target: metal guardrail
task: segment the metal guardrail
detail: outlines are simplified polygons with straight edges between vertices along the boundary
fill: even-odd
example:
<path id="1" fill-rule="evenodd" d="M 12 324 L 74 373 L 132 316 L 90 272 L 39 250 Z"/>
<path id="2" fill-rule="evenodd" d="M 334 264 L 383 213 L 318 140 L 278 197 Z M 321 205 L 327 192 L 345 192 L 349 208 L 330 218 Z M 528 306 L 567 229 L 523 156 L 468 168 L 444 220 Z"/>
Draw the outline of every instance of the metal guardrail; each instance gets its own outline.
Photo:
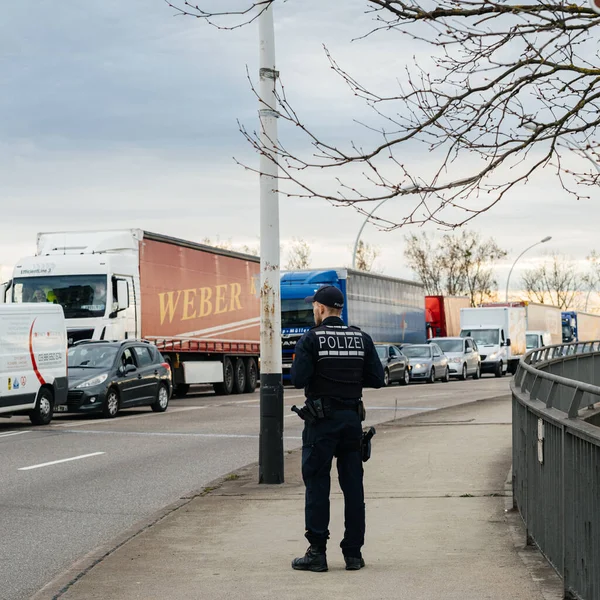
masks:
<path id="1" fill-rule="evenodd" d="M 543 347 L 528 353 L 521 361 L 511 385 L 513 400 L 513 500 L 525 523 L 528 542 L 536 544 L 563 579 L 565 597 L 583 600 L 600 600 L 600 428 L 580 418 L 580 411 L 600 401 L 600 341 Z"/>

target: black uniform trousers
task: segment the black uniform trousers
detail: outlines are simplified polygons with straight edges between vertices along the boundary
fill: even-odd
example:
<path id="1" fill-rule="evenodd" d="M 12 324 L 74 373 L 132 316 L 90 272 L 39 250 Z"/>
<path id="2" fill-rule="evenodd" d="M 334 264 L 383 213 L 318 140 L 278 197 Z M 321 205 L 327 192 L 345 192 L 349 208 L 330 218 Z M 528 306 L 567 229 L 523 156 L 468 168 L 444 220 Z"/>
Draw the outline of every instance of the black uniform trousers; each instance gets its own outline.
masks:
<path id="1" fill-rule="evenodd" d="M 306 421 L 303 432 L 302 475 L 306 488 L 305 515 L 306 537 L 312 545 L 325 547 L 329 537 L 331 468 L 333 456 L 337 457 L 337 467 L 340 486 L 344 495 L 345 511 L 345 535 L 340 545 L 345 556 L 361 557 L 360 550 L 364 543 L 365 529 L 365 510 L 363 480 L 363 468 L 360 444 L 362 433 L 361 421 L 356 410 L 335 410 L 329 417 L 311 422 Z"/>

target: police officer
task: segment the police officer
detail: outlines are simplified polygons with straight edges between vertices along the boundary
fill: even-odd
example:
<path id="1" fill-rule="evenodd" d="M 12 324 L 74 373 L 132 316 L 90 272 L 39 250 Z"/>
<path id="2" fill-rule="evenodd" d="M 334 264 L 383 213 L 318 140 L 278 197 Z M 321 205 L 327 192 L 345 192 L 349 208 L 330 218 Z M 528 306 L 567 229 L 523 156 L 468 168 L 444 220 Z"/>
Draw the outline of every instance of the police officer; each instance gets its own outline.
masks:
<path id="1" fill-rule="evenodd" d="M 303 432 L 302 475 L 306 487 L 305 506 L 305 535 L 310 544 L 305 556 L 292 560 L 293 569 L 319 572 L 327 571 L 326 546 L 329 536 L 330 502 L 330 474 L 333 456 L 337 458 L 338 475 L 345 502 L 345 531 L 341 546 L 347 570 L 358 570 L 365 566 L 360 549 L 364 545 L 365 513 L 362 458 L 360 448 L 362 433 L 361 399 L 363 387 L 378 388 L 384 386 L 384 372 L 371 337 L 357 328 L 346 326 L 340 317 L 344 303 L 343 293 L 334 286 L 323 286 L 305 301 L 313 304 L 315 326 L 297 342 L 291 373 L 291 379 L 296 388 L 305 388 L 306 405 L 303 411 L 307 416 Z"/>

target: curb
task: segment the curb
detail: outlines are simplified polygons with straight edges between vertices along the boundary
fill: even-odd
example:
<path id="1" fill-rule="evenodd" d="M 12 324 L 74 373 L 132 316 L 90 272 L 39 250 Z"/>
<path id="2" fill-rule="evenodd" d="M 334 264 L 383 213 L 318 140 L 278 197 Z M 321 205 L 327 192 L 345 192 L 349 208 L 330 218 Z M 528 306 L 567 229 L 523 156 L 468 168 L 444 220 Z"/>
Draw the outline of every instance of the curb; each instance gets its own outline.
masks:
<path id="1" fill-rule="evenodd" d="M 77 582 L 96 566 L 116 551 L 133 539 L 159 523 L 171 514 L 187 505 L 199 497 L 203 497 L 220 488 L 226 483 L 232 480 L 234 474 L 236 480 L 258 466 L 258 461 L 239 468 L 209 482 L 199 490 L 191 491 L 176 501 L 160 509 L 148 517 L 137 522 L 122 533 L 96 548 L 79 559 L 30 597 L 30 600 L 57 600 Z"/>

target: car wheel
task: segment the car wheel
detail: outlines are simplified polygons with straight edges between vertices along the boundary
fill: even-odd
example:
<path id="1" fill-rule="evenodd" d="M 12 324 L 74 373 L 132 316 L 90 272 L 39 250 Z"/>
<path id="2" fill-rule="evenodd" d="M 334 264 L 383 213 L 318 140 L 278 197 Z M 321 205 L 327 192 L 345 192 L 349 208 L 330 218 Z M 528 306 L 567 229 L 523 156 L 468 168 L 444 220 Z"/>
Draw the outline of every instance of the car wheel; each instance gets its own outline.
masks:
<path id="1" fill-rule="evenodd" d="M 150 406 L 154 412 L 165 412 L 167 409 L 169 401 L 169 392 L 168 388 L 166 384 L 160 384 L 157 394 L 155 402 Z"/>
<path id="2" fill-rule="evenodd" d="M 120 406 L 120 401 L 118 393 L 115 388 L 110 388 L 107 393 L 105 401 L 102 409 L 102 413 L 105 418 L 115 418 L 119 412 Z"/>
<path id="3" fill-rule="evenodd" d="M 224 357 L 223 362 L 223 375 L 224 381 L 221 383 L 215 383 L 213 387 L 217 395 L 230 395 L 234 388 L 234 368 L 231 359 L 228 357 Z"/>
<path id="4" fill-rule="evenodd" d="M 251 393 L 255 391 L 258 383 L 258 371 L 256 361 L 254 358 L 251 357 L 246 360 L 246 380 L 245 393 Z"/>
<path id="5" fill-rule="evenodd" d="M 466 364 L 463 364 L 461 374 L 459 379 L 463 381 L 467 379 L 467 368 Z"/>
<path id="6" fill-rule="evenodd" d="M 427 383 L 433 384 L 436 380 L 435 375 L 435 371 L 434 367 L 432 367 L 430 373 Z"/>
<path id="7" fill-rule="evenodd" d="M 177 398 L 184 398 L 188 393 L 190 388 L 190 384 L 176 384 L 174 388 L 174 396 Z"/>
<path id="8" fill-rule="evenodd" d="M 499 378 L 503 376 L 504 374 L 503 369 L 503 365 L 502 361 L 501 361 L 497 363 L 494 374 L 496 376 L 495 377 Z"/>
<path id="9" fill-rule="evenodd" d="M 234 392 L 237 394 L 245 393 L 244 392 L 246 385 L 246 366 L 242 358 L 238 358 L 235 362 L 234 373 Z"/>
<path id="10" fill-rule="evenodd" d="M 389 371 L 387 368 L 384 371 L 384 386 L 389 386 L 390 382 L 390 378 Z"/>
<path id="11" fill-rule="evenodd" d="M 410 382 L 410 372 L 408 368 L 409 367 L 405 367 L 403 377 L 400 382 L 402 386 L 403 385 L 408 385 Z"/>
<path id="12" fill-rule="evenodd" d="M 35 407 L 29 413 L 29 417 L 32 424 L 41 426 L 50 424 L 53 414 L 53 410 L 54 400 L 52 392 L 49 389 L 43 388 L 39 391 Z"/>
<path id="13" fill-rule="evenodd" d="M 443 379 L 443 382 L 447 382 L 446 383 L 450 381 L 450 376 L 449 369 L 447 366 L 445 372 Z"/>
<path id="14" fill-rule="evenodd" d="M 482 365 L 478 364 L 475 372 L 473 376 L 473 379 L 476 380 L 480 379 L 481 375 L 481 366 Z"/>

